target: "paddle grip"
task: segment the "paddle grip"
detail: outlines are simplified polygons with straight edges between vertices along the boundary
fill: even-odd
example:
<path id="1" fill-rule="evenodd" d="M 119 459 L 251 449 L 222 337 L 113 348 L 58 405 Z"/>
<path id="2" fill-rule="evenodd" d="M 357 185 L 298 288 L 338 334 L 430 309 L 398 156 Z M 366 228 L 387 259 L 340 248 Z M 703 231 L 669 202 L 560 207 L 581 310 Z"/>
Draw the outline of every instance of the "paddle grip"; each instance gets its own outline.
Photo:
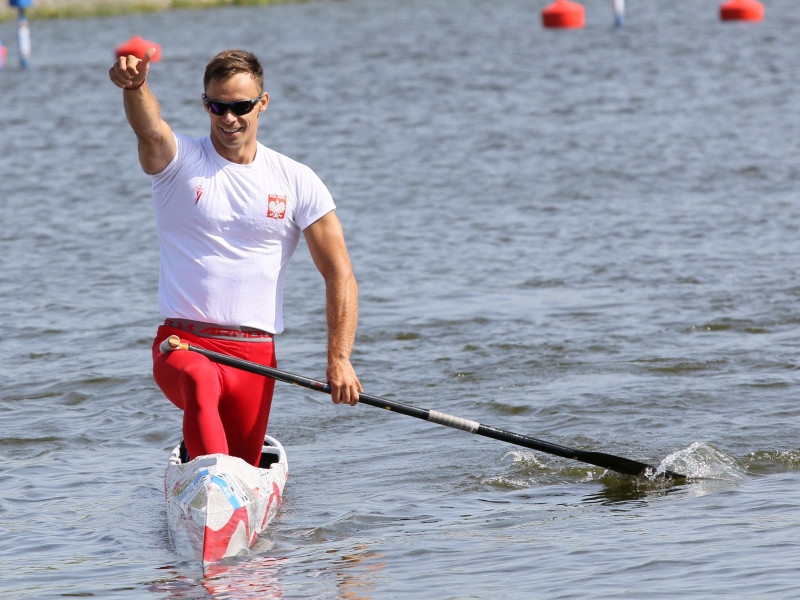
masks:
<path id="1" fill-rule="evenodd" d="M 163 353 L 169 352 L 180 349 L 181 350 L 189 350 L 189 343 L 181 343 L 180 338 L 176 335 L 170 335 L 169 337 L 163 340 L 158 349 Z"/>
<path id="2" fill-rule="evenodd" d="M 476 433 L 480 427 L 480 423 L 433 410 L 429 410 L 429 413 L 427 419 L 430 422 L 447 426 L 472 433 Z"/>

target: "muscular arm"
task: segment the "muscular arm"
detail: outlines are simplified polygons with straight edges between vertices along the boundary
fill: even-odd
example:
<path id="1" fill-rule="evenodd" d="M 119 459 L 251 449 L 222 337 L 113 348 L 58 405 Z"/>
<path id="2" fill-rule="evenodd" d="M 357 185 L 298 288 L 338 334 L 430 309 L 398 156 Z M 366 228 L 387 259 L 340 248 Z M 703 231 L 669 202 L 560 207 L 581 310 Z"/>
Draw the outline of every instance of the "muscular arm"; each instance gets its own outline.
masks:
<path id="1" fill-rule="evenodd" d="M 110 70 L 109 75 L 112 82 L 123 90 L 123 101 L 127 119 L 138 139 L 138 153 L 141 166 L 146 173 L 153 174 L 161 172 L 172 160 L 177 150 L 170 126 L 161 117 L 157 100 L 149 89 L 146 79 L 154 49 L 149 49 L 142 60 L 132 56 L 120 57 Z"/>
<path id="2" fill-rule="evenodd" d="M 358 402 L 358 392 L 363 389 L 350 362 L 350 355 L 354 342 L 358 316 L 358 289 L 347 251 L 341 225 L 334 212 L 330 212 L 303 231 L 305 236 L 314 262 L 324 279 L 326 286 L 326 311 L 328 330 L 328 359 L 327 378 L 332 390 L 333 402 L 354 405 Z"/>

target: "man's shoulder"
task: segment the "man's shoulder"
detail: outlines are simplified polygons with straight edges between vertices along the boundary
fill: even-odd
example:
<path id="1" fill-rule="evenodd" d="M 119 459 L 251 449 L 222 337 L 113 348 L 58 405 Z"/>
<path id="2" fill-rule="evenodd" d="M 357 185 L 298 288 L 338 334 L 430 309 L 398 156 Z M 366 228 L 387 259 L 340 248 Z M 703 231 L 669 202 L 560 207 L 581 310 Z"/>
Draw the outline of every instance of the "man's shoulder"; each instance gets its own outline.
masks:
<path id="1" fill-rule="evenodd" d="M 264 162 L 271 167 L 293 177 L 313 175 L 313 171 L 310 167 L 299 161 L 273 149 L 259 142 L 260 153 Z"/>
<path id="2" fill-rule="evenodd" d="M 265 159 L 282 163 L 291 164 L 302 164 L 286 155 L 271 148 L 260 142 L 258 142 L 259 150 Z"/>
<path id="3" fill-rule="evenodd" d="M 191 169 L 197 164 L 203 161 L 207 151 L 204 141 L 205 138 L 196 138 L 172 131 L 172 134 L 175 141 L 175 154 L 168 165 L 158 173 L 151 175 L 157 180 L 171 177 L 178 173 L 182 172 L 187 167 Z"/>
<path id="4" fill-rule="evenodd" d="M 203 152 L 204 142 L 204 138 L 196 138 L 180 133 L 173 131 L 173 136 L 175 140 L 177 148 L 177 154 L 185 156 L 187 153 L 198 152 Z"/>
<path id="5" fill-rule="evenodd" d="M 196 148 L 202 150 L 206 145 L 210 144 L 210 136 L 208 135 L 197 138 L 184 134 L 175 132 L 174 134 L 177 142 L 182 145 L 188 148 Z"/>

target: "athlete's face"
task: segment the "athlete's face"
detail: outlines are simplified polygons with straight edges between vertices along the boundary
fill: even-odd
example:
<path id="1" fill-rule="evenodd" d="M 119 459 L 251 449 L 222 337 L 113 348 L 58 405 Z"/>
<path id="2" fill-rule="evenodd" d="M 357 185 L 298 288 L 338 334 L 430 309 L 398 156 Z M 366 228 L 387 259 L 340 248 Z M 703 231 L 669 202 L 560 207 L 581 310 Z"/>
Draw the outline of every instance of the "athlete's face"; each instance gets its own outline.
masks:
<path id="1" fill-rule="evenodd" d="M 239 73 L 227 79 L 210 81 L 205 93 L 206 101 L 205 105 L 211 121 L 211 140 L 218 153 L 229 161 L 241 164 L 248 164 L 254 160 L 257 145 L 256 136 L 259 115 L 267 108 L 269 97 L 267 93 L 263 93 L 254 79 L 248 73 Z M 223 114 L 215 114 L 214 106 L 209 106 L 208 101 L 218 101 L 224 103 L 252 100 L 261 97 L 247 114 L 238 115 L 223 105 Z"/>

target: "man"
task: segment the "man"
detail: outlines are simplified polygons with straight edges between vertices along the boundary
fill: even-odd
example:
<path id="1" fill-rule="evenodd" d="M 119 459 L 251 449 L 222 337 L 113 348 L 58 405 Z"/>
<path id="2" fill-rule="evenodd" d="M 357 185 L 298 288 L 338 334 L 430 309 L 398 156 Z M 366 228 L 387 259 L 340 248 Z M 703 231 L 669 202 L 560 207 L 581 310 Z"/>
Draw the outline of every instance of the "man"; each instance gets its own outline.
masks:
<path id="1" fill-rule="evenodd" d="M 126 116 L 137 137 L 139 161 L 144 171 L 151 175 L 160 251 L 159 307 L 166 320 L 159 328 L 153 346 L 154 378 L 169 400 L 183 410 L 183 433 L 189 457 L 220 452 L 239 457 L 256 466 L 268 423 L 274 380 L 216 364 L 196 352 L 161 352 L 158 344 L 172 333 L 199 346 L 275 367 L 273 335 L 281 333 L 283 284 L 286 266 L 303 232 L 314 262 L 325 280 L 328 333 L 327 379 L 331 386 L 333 403 L 356 404 L 361 385 L 349 360 L 357 324 L 357 286 L 331 195 L 312 170 L 264 146 L 256 140 L 259 118 L 268 106 L 269 96 L 263 89 L 263 69 L 253 54 L 238 50 L 224 51 L 210 61 L 205 72 L 203 101 L 210 120 L 210 135 L 198 140 L 175 134 L 161 117 L 158 102 L 148 87 L 147 76 L 155 49 L 148 50 L 141 60 L 133 56 L 121 56 L 109 71 L 111 81 L 121 89 Z"/>

